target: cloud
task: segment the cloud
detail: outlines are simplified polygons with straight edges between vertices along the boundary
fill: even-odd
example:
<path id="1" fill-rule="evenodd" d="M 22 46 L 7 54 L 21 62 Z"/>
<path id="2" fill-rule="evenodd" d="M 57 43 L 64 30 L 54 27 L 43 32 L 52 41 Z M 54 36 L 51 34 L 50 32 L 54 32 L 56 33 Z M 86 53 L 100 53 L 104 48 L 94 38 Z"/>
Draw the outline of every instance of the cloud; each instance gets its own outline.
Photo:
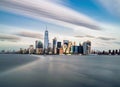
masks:
<path id="1" fill-rule="evenodd" d="M 111 13 L 119 17 L 120 17 L 120 0 L 98 0 L 98 2 L 100 2 L 105 8 L 107 10 Z"/>
<path id="2" fill-rule="evenodd" d="M 80 36 L 75 36 L 73 37 L 80 38 L 84 38 L 86 36 L 82 36 L 78 35 Z"/>
<path id="3" fill-rule="evenodd" d="M 94 36 L 90 35 L 86 35 L 86 37 L 91 38 L 96 38 Z"/>
<path id="4" fill-rule="evenodd" d="M 120 42 L 113 42 L 116 44 L 120 45 Z"/>
<path id="5" fill-rule="evenodd" d="M 43 39 L 43 35 L 40 33 L 33 32 L 27 31 L 22 31 L 17 33 L 16 34 L 16 35 L 24 37 L 28 37 L 32 38 Z"/>
<path id="6" fill-rule="evenodd" d="M 91 35 L 79 36 L 81 35 L 77 36 L 74 37 L 78 38 L 86 38 L 84 37 L 91 38 L 95 38 L 95 37 Z"/>
<path id="7" fill-rule="evenodd" d="M 7 41 L 16 42 L 21 40 L 21 38 L 17 36 L 13 35 L 4 34 L 0 34 L 0 41 Z"/>
<path id="8" fill-rule="evenodd" d="M 74 26 L 80 26 L 87 27 L 89 29 L 99 30 L 100 28 L 97 21 L 96 21 L 85 15 L 81 13 L 79 13 L 69 8 L 63 6 L 56 3 L 51 2 L 48 0 L 1 0 L 0 2 L 0 6 L 1 8 L 11 12 L 15 12 L 14 13 L 22 15 L 27 16 L 38 19 L 41 19 L 48 22 L 64 26 L 74 28 Z M 69 26 L 67 25 L 68 23 L 69 25 Z"/>
<path id="9" fill-rule="evenodd" d="M 97 39 L 106 40 L 107 41 L 112 40 L 116 40 L 116 38 L 112 38 L 106 37 L 97 37 Z"/>
<path id="10" fill-rule="evenodd" d="M 90 35 L 85 35 L 83 36 L 75 36 L 73 37 L 80 38 L 91 38 L 103 40 L 109 41 L 110 40 L 116 40 L 116 38 L 104 37 L 97 37 Z"/>

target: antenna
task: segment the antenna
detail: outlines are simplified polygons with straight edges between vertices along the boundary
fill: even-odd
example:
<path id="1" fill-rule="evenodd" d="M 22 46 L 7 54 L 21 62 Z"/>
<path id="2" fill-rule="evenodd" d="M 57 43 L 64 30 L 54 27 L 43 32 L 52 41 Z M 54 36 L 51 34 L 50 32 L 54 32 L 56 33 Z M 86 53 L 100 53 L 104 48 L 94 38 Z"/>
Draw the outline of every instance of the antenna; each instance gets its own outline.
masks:
<path id="1" fill-rule="evenodd" d="M 47 29 L 47 24 L 46 26 L 46 31 Z"/>

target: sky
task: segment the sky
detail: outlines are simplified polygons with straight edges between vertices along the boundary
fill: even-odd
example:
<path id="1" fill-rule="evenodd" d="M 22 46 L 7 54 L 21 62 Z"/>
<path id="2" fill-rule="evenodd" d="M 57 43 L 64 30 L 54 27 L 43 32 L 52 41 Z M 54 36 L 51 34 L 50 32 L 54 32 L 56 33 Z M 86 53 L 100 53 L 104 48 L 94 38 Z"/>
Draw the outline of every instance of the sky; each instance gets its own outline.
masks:
<path id="1" fill-rule="evenodd" d="M 89 40 L 92 42 L 92 49 L 95 50 L 103 50 L 116 49 L 120 49 L 120 36 L 119 32 L 120 28 L 120 7 L 119 9 L 120 4 L 120 0 L 0 0 L 0 50 L 19 50 L 19 48 L 28 48 L 30 44 L 35 45 L 35 40 L 39 40 L 43 42 L 44 38 L 44 31 L 47 29 L 49 32 L 49 40 L 52 44 L 52 40 L 55 36 L 57 39 L 57 41 L 69 40 L 78 44 L 83 42 Z"/>

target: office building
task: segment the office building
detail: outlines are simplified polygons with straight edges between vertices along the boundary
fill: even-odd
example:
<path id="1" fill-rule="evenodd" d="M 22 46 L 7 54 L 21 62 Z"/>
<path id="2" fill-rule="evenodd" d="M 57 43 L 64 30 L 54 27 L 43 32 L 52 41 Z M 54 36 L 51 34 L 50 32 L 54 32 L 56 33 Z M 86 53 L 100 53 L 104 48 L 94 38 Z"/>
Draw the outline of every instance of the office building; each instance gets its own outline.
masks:
<path id="1" fill-rule="evenodd" d="M 83 54 L 83 47 L 80 43 L 79 45 L 78 52 L 79 54 Z"/>
<path id="2" fill-rule="evenodd" d="M 44 52 L 45 54 L 48 53 L 48 47 L 49 39 L 49 35 L 48 30 L 46 30 L 44 36 Z"/>
<path id="3" fill-rule="evenodd" d="M 35 46 L 31 45 L 29 47 L 29 54 L 33 54 L 34 52 L 34 47 Z"/>
<path id="4" fill-rule="evenodd" d="M 52 54 L 52 44 L 50 42 L 48 45 L 48 54 Z"/>
<path id="5" fill-rule="evenodd" d="M 53 54 L 56 54 L 57 52 L 57 40 L 56 36 L 53 40 Z"/>
<path id="6" fill-rule="evenodd" d="M 71 46 L 72 46 L 72 42 L 70 41 L 69 40 L 67 48 L 65 53 L 68 54 L 70 54 Z"/>
<path id="7" fill-rule="evenodd" d="M 43 43 L 40 41 L 36 41 L 35 44 L 36 50 L 36 54 L 43 54 Z"/>
<path id="8" fill-rule="evenodd" d="M 86 55 L 90 54 L 91 52 L 91 42 L 89 41 L 87 41 L 83 43 L 83 54 Z"/>
<path id="9" fill-rule="evenodd" d="M 61 47 L 61 42 L 57 42 L 57 54 L 59 54 L 59 50 L 62 46 Z"/>
<path id="10" fill-rule="evenodd" d="M 63 45 L 65 45 L 65 43 L 68 47 L 69 40 L 63 40 Z"/>

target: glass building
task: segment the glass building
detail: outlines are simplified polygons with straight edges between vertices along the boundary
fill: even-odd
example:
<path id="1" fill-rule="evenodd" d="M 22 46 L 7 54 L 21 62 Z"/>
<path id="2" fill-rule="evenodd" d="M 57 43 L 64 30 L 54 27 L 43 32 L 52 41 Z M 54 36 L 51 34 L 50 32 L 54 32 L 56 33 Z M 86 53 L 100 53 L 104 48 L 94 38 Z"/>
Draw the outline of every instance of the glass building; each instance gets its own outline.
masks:
<path id="1" fill-rule="evenodd" d="M 48 31 L 46 29 L 44 36 L 44 50 L 46 54 L 47 52 L 49 41 Z"/>
<path id="2" fill-rule="evenodd" d="M 91 42 L 89 41 L 87 41 L 83 43 L 83 54 L 86 55 L 91 53 Z"/>
<path id="3" fill-rule="evenodd" d="M 53 54 L 56 54 L 57 52 L 57 40 L 56 36 L 53 40 Z"/>

